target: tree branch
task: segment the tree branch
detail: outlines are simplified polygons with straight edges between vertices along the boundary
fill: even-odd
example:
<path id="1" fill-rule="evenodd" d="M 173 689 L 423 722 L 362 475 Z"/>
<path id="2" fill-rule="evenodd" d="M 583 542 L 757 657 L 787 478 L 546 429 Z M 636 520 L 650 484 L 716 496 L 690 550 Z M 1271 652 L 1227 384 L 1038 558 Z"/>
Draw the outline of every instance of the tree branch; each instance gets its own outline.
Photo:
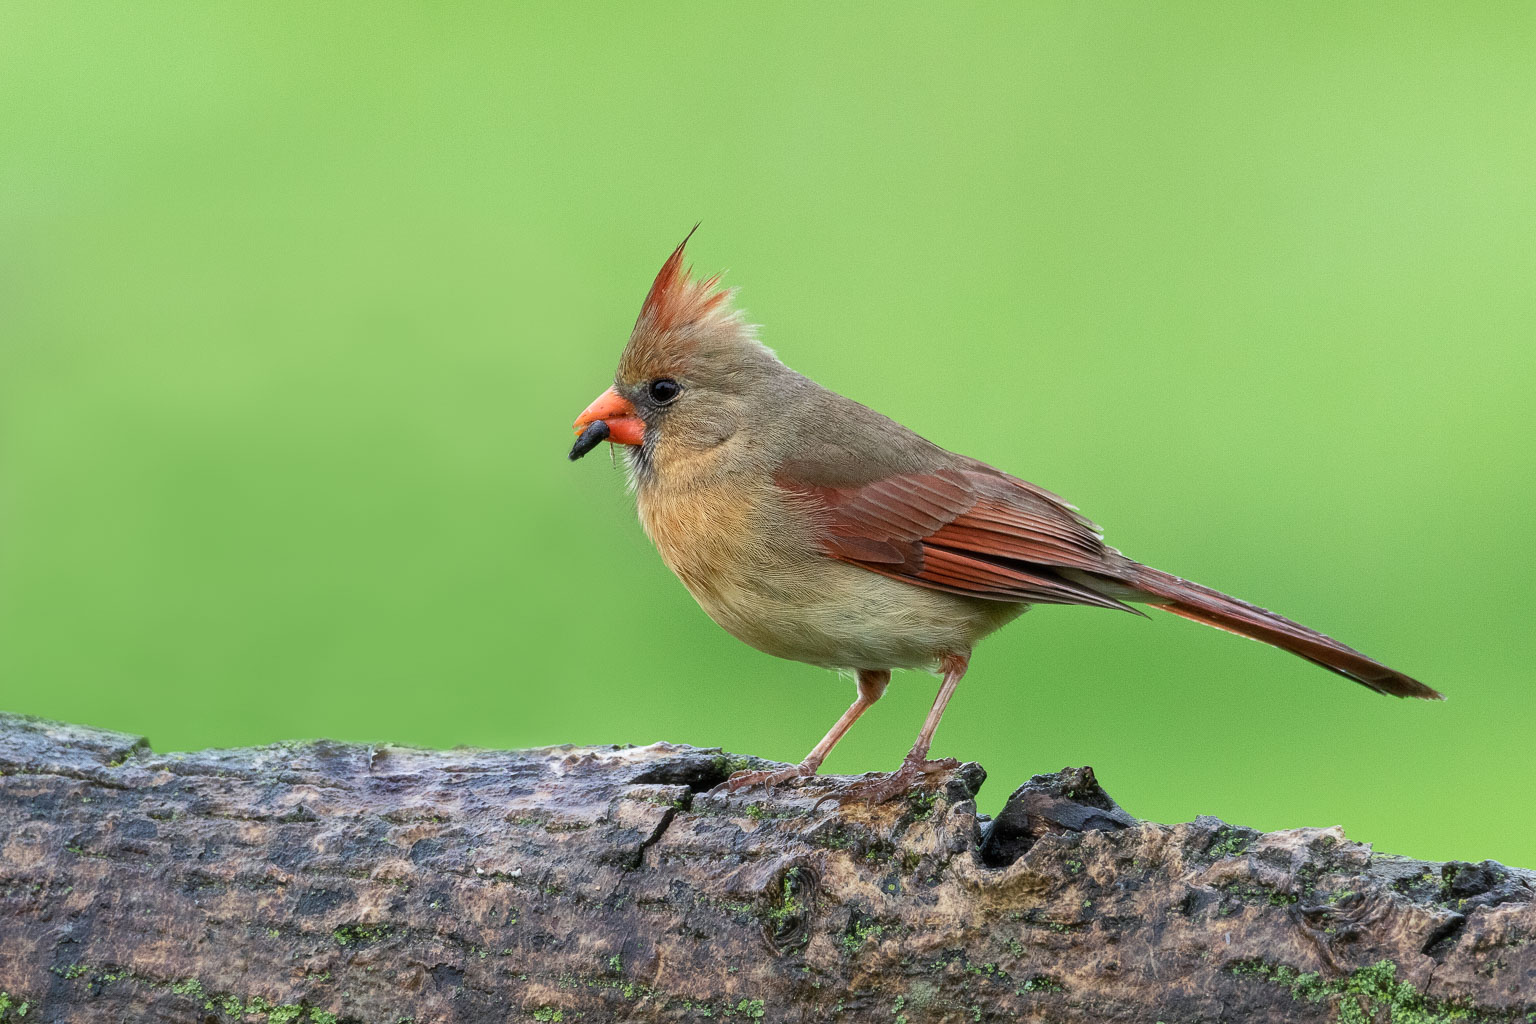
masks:
<path id="1" fill-rule="evenodd" d="M 977 818 L 973 797 L 985 773 L 971 764 L 939 779 L 938 789 L 875 807 L 816 800 L 837 793 L 838 779 L 730 796 L 716 788 L 732 770 L 768 763 L 679 745 L 437 751 L 321 742 L 161 756 L 133 737 L 0 713 L 0 1021 L 50 1022 L 165 1021 L 296 1024 L 642 1020 L 904 1021 L 1524 1021 L 1536 1004 L 1536 874 L 1494 864 L 1430 863 L 1375 853 L 1331 828 L 1259 833 L 1208 818 L 1174 826 L 1136 821 L 1110 801 L 1086 767 L 1038 777 L 1017 790 L 995 822 Z"/>

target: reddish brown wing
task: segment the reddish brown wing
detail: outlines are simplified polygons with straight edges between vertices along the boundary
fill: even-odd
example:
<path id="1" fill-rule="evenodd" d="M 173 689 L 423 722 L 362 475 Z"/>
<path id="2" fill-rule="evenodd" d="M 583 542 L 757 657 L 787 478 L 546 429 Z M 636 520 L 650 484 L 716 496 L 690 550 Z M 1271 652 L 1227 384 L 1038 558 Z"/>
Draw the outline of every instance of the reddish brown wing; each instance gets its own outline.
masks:
<path id="1" fill-rule="evenodd" d="M 1061 573 L 1062 569 L 1115 576 L 1126 560 L 1104 545 L 1095 527 L 1057 497 L 1026 482 L 984 467 L 941 467 L 928 472 L 899 474 L 847 488 L 810 485 L 793 479 L 793 472 L 779 476 L 778 485 L 809 500 L 818 515 L 824 552 L 831 557 L 925 587 L 998 601 L 1090 605 L 1135 610 Z"/>

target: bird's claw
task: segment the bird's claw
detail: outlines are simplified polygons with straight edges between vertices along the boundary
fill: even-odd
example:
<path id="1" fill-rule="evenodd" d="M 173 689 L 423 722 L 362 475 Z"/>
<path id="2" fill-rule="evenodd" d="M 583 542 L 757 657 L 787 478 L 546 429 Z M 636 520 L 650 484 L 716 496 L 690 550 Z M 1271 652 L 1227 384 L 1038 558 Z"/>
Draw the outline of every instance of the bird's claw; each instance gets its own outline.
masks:
<path id="1" fill-rule="evenodd" d="M 952 757 L 933 760 L 915 758 L 909 756 L 897 771 L 885 775 L 862 779 L 840 786 L 817 802 L 817 806 L 828 800 L 861 802 L 878 805 L 908 792 L 929 776 L 954 770 L 960 766 L 960 762 Z"/>
<path id="2" fill-rule="evenodd" d="M 731 793 L 750 787 L 760 785 L 768 789 L 792 779 L 815 775 L 815 769 L 803 763 L 778 769 L 745 770 L 734 773 L 724 783 L 726 790 Z"/>

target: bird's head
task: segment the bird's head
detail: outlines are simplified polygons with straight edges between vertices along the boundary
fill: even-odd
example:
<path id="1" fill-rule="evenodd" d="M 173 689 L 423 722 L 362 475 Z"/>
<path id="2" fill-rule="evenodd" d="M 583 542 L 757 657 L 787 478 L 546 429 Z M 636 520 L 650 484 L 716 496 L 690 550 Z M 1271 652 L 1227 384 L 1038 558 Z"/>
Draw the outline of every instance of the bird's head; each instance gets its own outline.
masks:
<path id="1" fill-rule="evenodd" d="M 577 434 L 599 419 L 608 426 L 608 441 L 630 446 L 631 461 L 642 484 L 651 475 L 724 448 L 741 433 L 753 404 L 751 400 L 783 366 L 757 339 L 754 330 L 732 304 L 733 290 L 718 289 L 719 275 L 696 281 L 683 266 L 686 237 L 665 262 L 647 295 L 617 369 L 614 385 L 592 402 L 573 424 Z"/>

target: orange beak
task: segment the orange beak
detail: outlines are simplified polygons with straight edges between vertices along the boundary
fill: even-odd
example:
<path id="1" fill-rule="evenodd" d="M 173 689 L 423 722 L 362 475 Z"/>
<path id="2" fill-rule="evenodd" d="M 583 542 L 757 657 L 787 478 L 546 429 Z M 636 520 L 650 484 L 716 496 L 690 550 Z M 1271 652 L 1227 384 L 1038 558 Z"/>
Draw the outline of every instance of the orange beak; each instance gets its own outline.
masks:
<path id="1" fill-rule="evenodd" d="M 609 388 L 588 406 L 576 420 L 573 426 L 576 433 L 581 433 L 585 427 L 598 420 L 605 421 L 609 428 L 609 441 L 629 445 L 640 445 L 643 439 L 644 427 L 632 404 L 613 388 Z"/>

